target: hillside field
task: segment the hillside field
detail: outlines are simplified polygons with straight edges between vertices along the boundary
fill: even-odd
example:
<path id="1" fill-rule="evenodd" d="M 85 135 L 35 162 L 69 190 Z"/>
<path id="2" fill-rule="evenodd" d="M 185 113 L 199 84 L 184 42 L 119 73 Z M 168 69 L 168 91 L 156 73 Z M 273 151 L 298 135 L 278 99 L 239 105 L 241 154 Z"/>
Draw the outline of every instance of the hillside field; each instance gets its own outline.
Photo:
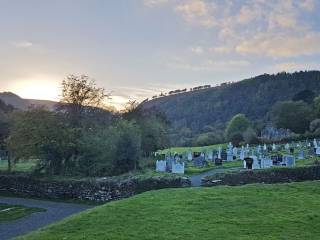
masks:
<path id="1" fill-rule="evenodd" d="M 319 239 L 320 233 L 320 181 L 269 185 L 258 184 L 235 187 L 194 188 L 180 189 L 169 189 L 144 193 L 131 198 L 103 205 L 71 217 L 63 221 L 20 238 L 25 240 L 48 239 L 143 239 L 202 239 L 238 239 L 245 240 L 254 239 L 267 240 L 274 239 L 307 240 Z"/>

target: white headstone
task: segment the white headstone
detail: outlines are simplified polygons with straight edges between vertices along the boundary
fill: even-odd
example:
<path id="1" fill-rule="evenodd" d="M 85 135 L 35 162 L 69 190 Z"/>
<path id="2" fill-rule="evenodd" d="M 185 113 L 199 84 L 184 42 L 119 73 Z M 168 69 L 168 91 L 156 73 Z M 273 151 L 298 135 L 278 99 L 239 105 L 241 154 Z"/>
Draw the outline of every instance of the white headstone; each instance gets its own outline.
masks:
<path id="1" fill-rule="evenodd" d="M 243 160 L 244 160 L 245 156 L 245 151 L 244 146 L 242 146 L 240 154 L 240 159 Z"/>
<path id="2" fill-rule="evenodd" d="M 272 149 L 274 152 L 276 150 L 276 146 L 273 142 Z"/>
<path id="3" fill-rule="evenodd" d="M 254 159 L 253 160 L 253 162 L 252 169 L 260 169 L 260 166 L 257 156 L 251 156 L 250 158 Z"/>
<path id="4" fill-rule="evenodd" d="M 262 158 L 261 161 L 261 168 L 265 169 L 263 168 L 269 168 L 273 166 L 273 162 L 272 159 L 268 158 Z"/>
<path id="5" fill-rule="evenodd" d="M 188 152 L 187 157 L 188 161 L 192 161 L 193 160 L 192 153 L 193 152 Z"/>
<path id="6" fill-rule="evenodd" d="M 162 160 L 157 160 L 156 163 L 156 171 L 159 172 L 165 172 L 166 170 L 166 161 Z"/>
<path id="7" fill-rule="evenodd" d="M 238 149 L 239 148 L 235 147 L 233 149 L 233 157 L 234 155 L 237 159 L 238 157 Z"/>
<path id="8" fill-rule="evenodd" d="M 267 145 L 265 143 L 263 146 L 263 150 L 266 151 L 267 149 Z"/>
<path id="9" fill-rule="evenodd" d="M 184 162 L 182 163 L 173 163 L 172 166 L 172 173 L 180 174 L 184 174 Z"/>
<path id="10" fill-rule="evenodd" d="M 316 155 L 320 155 L 320 147 L 317 147 L 316 150 Z"/>
<path id="11" fill-rule="evenodd" d="M 318 146 L 316 139 L 314 139 L 313 142 L 314 147 L 317 148 Z"/>
<path id="12" fill-rule="evenodd" d="M 218 159 L 221 159 L 221 150 L 222 152 L 221 146 L 219 146 L 218 153 Z"/>
<path id="13" fill-rule="evenodd" d="M 283 158 L 283 161 L 287 167 L 291 167 L 295 166 L 295 160 L 294 156 L 289 155 L 285 155 Z"/>

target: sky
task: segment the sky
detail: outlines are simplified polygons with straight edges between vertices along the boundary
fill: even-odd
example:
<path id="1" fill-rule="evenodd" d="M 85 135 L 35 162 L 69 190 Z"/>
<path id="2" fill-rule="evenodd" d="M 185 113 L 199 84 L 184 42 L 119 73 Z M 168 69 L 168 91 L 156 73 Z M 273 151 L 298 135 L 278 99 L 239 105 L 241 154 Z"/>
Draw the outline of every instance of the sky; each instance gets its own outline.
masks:
<path id="1" fill-rule="evenodd" d="M 276 73 L 281 71 L 320 70 L 320 0 L 132 0 L 0 0 L 0 91 L 11 91 L 25 98 L 59 100 L 61 82 L 69 74 L 85 74 L 94 79 L 99 87 L 104 87 L 112 97 L 107 103 L 121 109 L 128 100 L 141 101 L 163 92 L 209 84 L 214 86 L 224 82 L 236 81 L 266 73 Z"/>

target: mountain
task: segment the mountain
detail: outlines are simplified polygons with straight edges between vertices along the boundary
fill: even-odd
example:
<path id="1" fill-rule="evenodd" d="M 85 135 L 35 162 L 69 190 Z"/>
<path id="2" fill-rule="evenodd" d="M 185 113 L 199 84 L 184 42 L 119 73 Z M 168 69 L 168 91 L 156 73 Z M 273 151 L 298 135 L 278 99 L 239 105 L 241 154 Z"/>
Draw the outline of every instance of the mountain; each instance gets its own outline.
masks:
<path id="1" fill-rule="evenodd" d="M 0 99 L 8 105 L 10 105 L 14 107 L 15 108 L 22 110 L 26 110 L 31 107 L 34 106 L 36 107 L 41 106 L 48 108 L 49 110 L 54 109 L 54 107 L 57 103 L 57 102 L 45 100 L 25 99 L 24 99 L 13 93 L 9 92 L 0 92 Z"/>
<path id="2" fill-rule="evenodd" d="M 276 102 L 280 101 L 291 100 L 301 92 L 307 90 L 311 91 L 315 95 L 320 95 L 320 71 L 300 71 L 302 72 L 288 73 L 284 72 L 272 75 L 266 74 L 247 79 L 241 81 L 195 91 L 185 92 L 166 96 L 143 102 L 140 107 L 143 109 L 155 108 L 164 113 L 171 123 L 173 128 L 178 135 L 181 129 L 186 129 L 193 134 L 197 134 L 208 131 L 206 129 L 218 129 L 223 130 L 226 124 L 235 114 L 242 113 L 255 122 L 265 121 L 268 113 Z"/>

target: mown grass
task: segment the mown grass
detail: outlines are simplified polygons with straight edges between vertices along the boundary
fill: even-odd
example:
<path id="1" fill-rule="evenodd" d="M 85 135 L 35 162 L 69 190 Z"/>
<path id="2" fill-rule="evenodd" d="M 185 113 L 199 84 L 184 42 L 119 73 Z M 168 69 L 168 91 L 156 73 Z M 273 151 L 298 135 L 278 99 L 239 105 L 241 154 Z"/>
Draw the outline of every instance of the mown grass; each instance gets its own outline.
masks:
<path id="1" fill-rule="evenodd" d="M 235 161 L 229 162 L 223 162 L 223 165 L 219 165 L 215 166 L 214 163 L 210 163 L 208 167 L 204 167 L 200 168 L 201 167 L 188 166 L 185 170 L 185 175 L 194 175 L 202 173 L 207 172 L 214 169 L 225 169 L 232 168 L 243 167 L 243 161 L 239 160 Z"/>
<path id="2" fill-rule="evenodd" d="M 236 187 L 228 187 L 173 189 L 147 192 L 128 199 L 103 205 L 71 217 L 63 221 L 20 238 L 28 240 L 47 239 L 101 239 L 105 240 L 112 239 L 179 239 L 183 240 L 188 239 L 235 239 L 248 240 L 257 239 L 261 240 L 284 239 L 296 240 L 307 239 L 319 239 L 320 233 L 320 181 L 284 184 L 267 185 L 259 184 Z"/>
<path id="3" fill-rule="evenodd" d="M 16 205 L 12 205 L 4 204 L 0 203 L 0 223 L 8 222 L 11 221 L 24 217 L 33 213 L 38 212 L 45 211 L 44 209 L 36 208 L 29 208 L 24 206 Z"/>
<path id="4" fill-rule="evenodd" d="M 206 152 L 213 149 L 218 150 L 219 146 L 223 147 L 221 148 L 225 148 L 227 147 L 227 143 L 223 144 L 219 144 L 206 146 L 198 147 L 174 147 L 157 151 L 161 154 L 167 154 L 171 152 L 172 153 L 176 153 L 180 154 L 190 152 L 188 151 L 195 152 Z"/>
<path id="5" fill-rule="evenodd" d="M 12 171 L 17 172 L 28 172 L 32 171 L 32 170 L 36 165 L 36 160 L 27 160 L 25 161 L 21 161 L 16 163 L 12 165 Z M 8 171 L 8 161 L 6 160 L 0 160 L 0 171 Z"/>

